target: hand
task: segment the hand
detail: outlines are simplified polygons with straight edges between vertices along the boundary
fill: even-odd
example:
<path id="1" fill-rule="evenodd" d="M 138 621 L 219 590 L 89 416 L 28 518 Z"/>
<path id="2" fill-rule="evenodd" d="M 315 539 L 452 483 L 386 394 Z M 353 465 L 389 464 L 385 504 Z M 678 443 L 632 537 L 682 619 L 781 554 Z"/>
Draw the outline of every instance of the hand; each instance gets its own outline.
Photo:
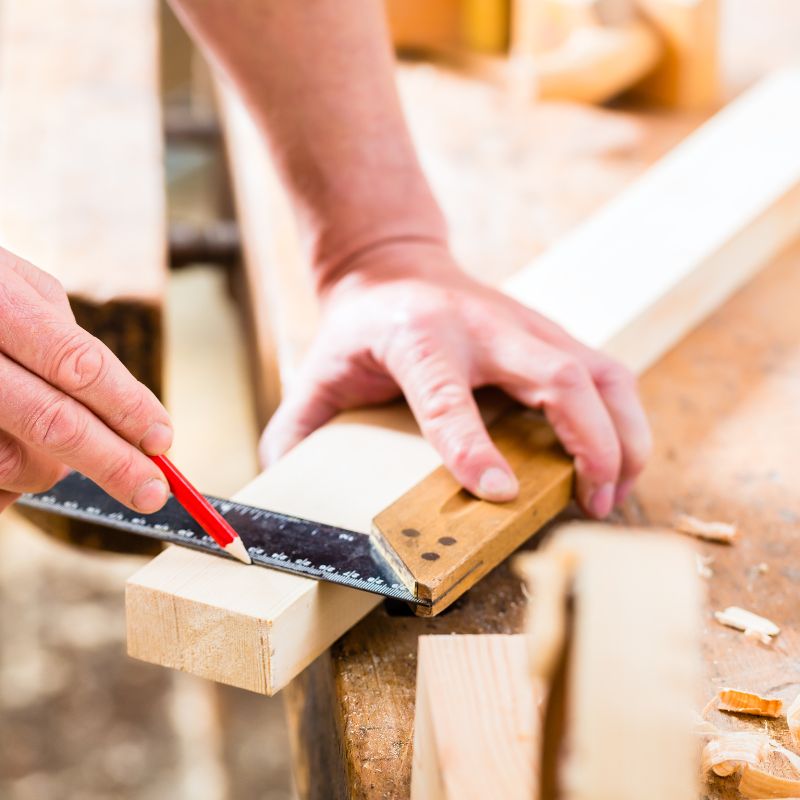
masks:
<path id="1" fill-rule="evenodd" d="M 155 396 L 132 376 L 106 346 L 77 325 L 63 288 L 54 278 L 0 248 L 0 511 L 12 503 L 21 492 L 45 491 L 73 468 L 85 474 L 118 500 L 143 513 L 152 513 L 162 506 L 168 495 L 168 487 L 159 469 L 142 453 L 163 454 L 172 442 L 170 418 Z"/>
<path id="2" fill-rule="evenodd" d="M 296 382 L 268 426 L 262 440 L 262 458 L 269 464 L 343 409 L 388 401 L 403 392 L 425 437 L 432 443 L 455 478 L 473 494 L 496 502 L 515 498 L 519 486 L 508 464 L 494 446 L 479 415 L 472 389 L 494 384 L 524 405 L 543 409 L 565 448 L 574 456 L 577 475 L 577 498 L 586 512 L 601 519 L 626 496 L 651 451 L 651 437 L 632 374 L 614 360 L 577 342 L 558 326 L 501 293 L 476 282 L 459 270 L 443 247 L 433 244 L 394 244 L 369 252 L 324 294 L 321 327 Z"/>

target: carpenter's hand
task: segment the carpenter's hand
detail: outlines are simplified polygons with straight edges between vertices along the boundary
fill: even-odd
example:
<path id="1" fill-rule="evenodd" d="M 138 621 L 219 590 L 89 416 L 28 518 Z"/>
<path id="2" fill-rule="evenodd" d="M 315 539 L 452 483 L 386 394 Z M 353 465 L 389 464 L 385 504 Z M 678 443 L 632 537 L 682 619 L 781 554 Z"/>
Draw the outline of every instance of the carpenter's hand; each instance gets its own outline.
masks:
<path id="1" fill-rule="evenodd" d="M 82 472 L 123 503 L 146 514 L 157 510 L 166 500 L 168 489 L 160 470 L 142 453 L 159 454 L 167 450 L 173 436 L 168 414 L 152 393 L 130 375 L 108 348 L 77 325 L 62 286 L 52 277 L 0 248 L 0 511 L 12 503 L 21 492 L 46 490 L 72 467 Z"/>
<path id="2" fill-rule="evenodd" d="M 550 321 L 494 290 L 475 282 L 459 270 L 441 247 L 420 244 L 387 246 L 367 256 L 325 294 L 322 325 L 298 379 L 267 428 L 262 441 L 262 459 L 273 461 L 342 409 L 389 400 L 403 391 L 423 432 L 461 485 L 480 497 L 500 501 L 514 498 L 519 488 L 515 477 L 488 435 L 473 399 L 472 388 L 495 384 L 524 405 L 543 409 L 566 449 L 575 457 L 578 499 L 586 512 L 602 518 L 626 495 L 652 447 L 649 428 L 637 395 L 635 379 L 622 365 L 580 344 Z"/>

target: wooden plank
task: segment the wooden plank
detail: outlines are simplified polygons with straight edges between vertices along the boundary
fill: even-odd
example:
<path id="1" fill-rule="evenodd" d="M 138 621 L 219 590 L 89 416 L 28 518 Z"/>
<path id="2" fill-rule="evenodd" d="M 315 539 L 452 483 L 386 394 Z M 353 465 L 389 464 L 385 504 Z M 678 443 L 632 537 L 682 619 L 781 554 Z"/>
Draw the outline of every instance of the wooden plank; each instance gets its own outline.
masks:
<path id="1" fill-rule="evenodd" d="M 537 718 L 542 689 L 532 681 L 528 664 L 528 643 L 525 635 L 459 635 L 455 636 L 420 636 L 418 649 L 416 708 L 411 793 L 412 800 L 435 800 L 501 797 L 507 799 L 529 800 L 534 797 L 534 762 L 539 741 Z"/>
<path id="2" fill-rule="evenodd" d="M 161 388 L 161 314 L 166 272 L 165 249 L 165 202 L 158 72 L 156 0 L 82 0 L 67 4 L 46 0 L 7 0 L 3 5 L 0 29 L 0 181 L 6 189 L 0 198 L 0 239 L 4 247 L 55 275 L 67 288 L 78 322 L 107 343 L 137 377 L 159 393 Z"/>
<path id="3" fill-rule="evenodd" d="M 662 164 L 643 177 L 611 204 L 509 284 L 509 292 L 553 317 L 591 344 L 604 346 L 635 369 L 642 370 L 799 232 L 800 222 L 800 150 L 794 145 L 800 134 L 800 73 L 788 70 L 766 81 L 687 140 Z M 436 455 L 418 434 L 405 406 L 397 405 L 351 413 L 312 435 L 288 456 L 281 469 L 270 470 L 259 479 L 260 503 L 334 524 L 367 532 L 372 518 L 437 465 Z M 170 666 L 183 661 L 182 651 L 188 640 L 160 599 L 178 597 L 192 610 L 191 625 L 200 630 L 216 615 L 228 613 L 229 594 L 211 589 L 188 553 L 172 548 L 131 579 L 131 591 L 139 600 L 129 608 L 128 623 L 133 655 Z M 293 607 L 276 606 L 274 616 L 263 619 L 268 634 L 259 651 L 259 665 L 244 671 L 214 662 L 220 653 L 203 652 L 203 675 L 248 688 L 272 651 L 282 652 L 281 636 L 286 636 L 296 664 L 276 672 L 266 688 L 274 692 L 346 630 L 355 615 L 364 614 L 378 602 L 370 596 L 346 597 L 348 590 L 291 577 L 296 596 L 312 606 L 323 591 L 333 622 L 310 615 L 292 624 Z M 258 594 L 266 595 L 285 581 L 266 570 L 255 570 Z M 237 630 L 229 621 L 244 612 L 237 600 L 237 610 L 226 617 L 228 649 L 236 639 Z M 241 570 L 245 568 L 224 562 L 214 570 Z M 349 612 L 336 615 L 336 602 Z"/>
<path id="4" fill-rule="evenodd" d="M 645 794 L 653 800 L 695 800 L 698 796 L 698 752 L 693 727 L 700 701 L 702 593 L 693 548 L 676 536 L 635 528 L 615 532 L 610 526 L 575 524 L 560 531 L 547 549 L 575 558 L 572 589 L 574 594 L 565 676 L 564 736 L 568 755 L 559 781 L 565 800 L 611 799 L 638 800 Z M 531 647 L 536 650 L 535 627 Z"/>

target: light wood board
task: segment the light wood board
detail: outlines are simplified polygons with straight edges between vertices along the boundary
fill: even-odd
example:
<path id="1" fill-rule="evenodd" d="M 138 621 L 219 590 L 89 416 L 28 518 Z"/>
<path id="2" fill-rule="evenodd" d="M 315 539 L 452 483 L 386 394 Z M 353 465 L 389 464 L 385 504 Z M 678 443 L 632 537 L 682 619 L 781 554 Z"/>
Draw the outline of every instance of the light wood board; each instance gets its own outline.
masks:
<path id="1" fill-rule="evenodd" d="M 581 338 L 616 355 L 637 371 L 644 369 L 800 232 L 800 71 L 786 71 L 766 80 L 697 132 L 604 209 L 506 285 L 511 294 L 557 320 Z M 214 680 L 274 693 L 378 602 L 374 597 L 272 572 L 221 562 L 212 568 L 230 575 L 228 586 L 248 584 L 247 591 L 211 585 L 196 559 L 213 559 L 172 547 L 133 577 L 129 584 L 128 626 L 130 654 L 155 663 L 188 668 Z M 373 517 L 440 463 L 429 445 L 420 437 L 405 407 L 399 404 L 345 415 L 306 439 L 283 462 L 259 478 L 247 497 L 268 506 L 366 533 Z M 262 638 L 257 644 L 240 638 L 239 618 L 246 624 L 258 619 Z M 326 614 L 296 614 L 296 605 L 280 600 L 291 595 L 305 609 L 324 602 Z M 245 669 L 227 658 L 237 648 L 256 659 Z M 216 640 L 201 643 L 203 632 L 216 624 Z M 273 669 L 272 653 L 287 654 L 288 661 Z M 276 605 L 264 609 L 266 596 L 274 597 Z M 176 602 L 183 608 L 179 618 L 170 608 Z M 198 657 L 186 658 L 192 648 Z"/>
<path id="2" fill-rule="evenodd" d="M 4 0 L 0 17 L 0 219 L 0 244 L 57 277 L 67 289 L 79 322 L 109 345 L 137 377 L 159 393 L 161 386 L 161 312 L 166 276 L 165 198 L 158 68 L 157 3 L 153 0 L 79 0 L 67 4 L 53 0 Z"/>
<path id="3" fill-rule="evenodd" d="M 526 635 L 456 635 L 452 636 L 421 636 L 419 640 L 415 724 L 411 794 L 412 800 L 435 800 L 502 797 L 529 800 L 535 796 L 533 766 L 539 741 L 537 716 L 543 689 L 532 681 L 528 664 L 528 644 Z"/>

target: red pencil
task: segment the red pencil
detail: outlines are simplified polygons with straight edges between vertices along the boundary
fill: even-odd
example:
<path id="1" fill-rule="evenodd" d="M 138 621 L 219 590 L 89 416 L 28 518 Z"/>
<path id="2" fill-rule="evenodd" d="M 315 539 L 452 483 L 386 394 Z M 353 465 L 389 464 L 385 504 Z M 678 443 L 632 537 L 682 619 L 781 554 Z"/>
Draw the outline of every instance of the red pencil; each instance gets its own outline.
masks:
<path id="1" fill-rule="evenodd" d="M 187 512 L 218 545 L 230 554 L 246 564 L 251 564 L 252 561 L 240 537 L 228 522 L 208 501 L 180 472 L 166 456 L 149 456 L 163 472 L 174 496 Z"/>

